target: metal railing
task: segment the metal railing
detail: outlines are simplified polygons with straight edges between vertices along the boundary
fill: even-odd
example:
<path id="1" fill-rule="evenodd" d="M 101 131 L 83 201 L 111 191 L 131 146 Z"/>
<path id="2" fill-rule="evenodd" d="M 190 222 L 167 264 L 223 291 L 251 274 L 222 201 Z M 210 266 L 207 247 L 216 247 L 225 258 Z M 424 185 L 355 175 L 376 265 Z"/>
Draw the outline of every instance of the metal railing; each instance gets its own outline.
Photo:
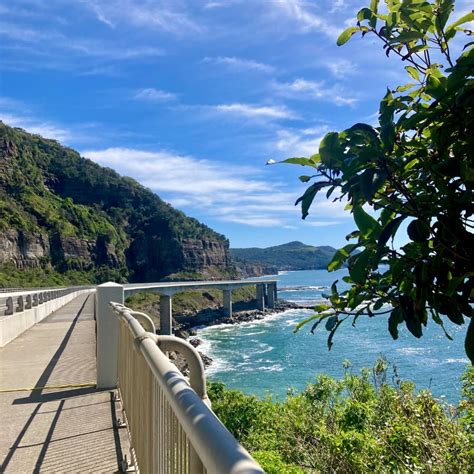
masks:
<path id="1" fill-rule="evenodd" d="M 207 397 L 203 364 L 197 351 L 187 342 L 172 336 L 157 336 L 154 332 L 154 324 L 148 316 L 134 311 L 118 303 L 109 303 L 120 320 L 118 348 L 118 385 L 139 470 L 144 473 L 182 474 L 251 474 L 264 473 L 260 467 L 213 413 Z M 185 358 L 190 369 L 190 382 L 175 368 L 163 351 L 180 351 Z M 150 330 L 145 331 L 139 320 Z"/>
<path id="2" fill-rule="evenodd" d="M 75 292 L 79 290 L 85 290 L 92 287 L 80 286 L 82 287 L 75 287 L 31 290 L 20 290 L 1 293 L 0 298 L 0 316 L 7 316 L 40 306 L 48 302 Z"/>

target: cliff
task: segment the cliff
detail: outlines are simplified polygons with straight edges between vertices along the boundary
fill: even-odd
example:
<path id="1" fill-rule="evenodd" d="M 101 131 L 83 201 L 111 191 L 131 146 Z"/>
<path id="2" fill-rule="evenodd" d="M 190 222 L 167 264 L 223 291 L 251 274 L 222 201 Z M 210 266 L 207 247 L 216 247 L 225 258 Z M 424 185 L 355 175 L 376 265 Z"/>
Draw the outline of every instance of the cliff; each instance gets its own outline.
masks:
<path id="1" fill-rule="evenodd" d="M 228 240 L 200 222 L 171 207 L 152 192 L 133 180 L 81 157 L 78 153 L 53 141 L 7 126 L 0 121 L 0 286 L 8 284 L 8 275 L 17 270 L 43 271 L 64 276 L 66 282 L 81 273 L 81 281 L 99 282 L 108 279 L 120 281 L 154 281 L 172 274 L 187 272 L 204 277 L 223 275 L 231 271 Z"/>
<path id="2" fill-rule="evenodd" d="M 303 270 L 326 269 L 336 250 L 335 248 L 328 246 L 311 246 L 298 241 L 294 241 L 282 245 L 265 248 L 235 248 L 231 249 L 231 254 L 234 259 L 237 266 L 244 267 L 260 266 L 268 269 L 272 268 L 277 271 L 284 270 Z"/>

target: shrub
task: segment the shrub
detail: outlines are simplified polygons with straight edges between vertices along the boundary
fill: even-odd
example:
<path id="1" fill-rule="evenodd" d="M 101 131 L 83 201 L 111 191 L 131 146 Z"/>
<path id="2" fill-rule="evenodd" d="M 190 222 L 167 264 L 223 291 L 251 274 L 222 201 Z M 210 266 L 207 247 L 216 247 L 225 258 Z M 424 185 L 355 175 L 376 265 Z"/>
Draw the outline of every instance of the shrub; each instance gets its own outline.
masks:
<path id="1" fill-rule="evenodd" d="M 261 399 L 228 389 L 220 382 L 209 383 L 209 393 L 215 413 L 269 473 L 330 472 L 454 472 L 468 472 L 474 461 L 473 440 L 474 370 L 469 368 L 464 377 L 464 398 L 457 408 L 442 404 L 427 390 L 415 392 L 414 384 L 401 381 L 396 378 L 394 383 L 387 383 L 389 370 L 386 361 L 378 361 L 372 371 L 366 369 L 354 375 L 346 365 L 345 375 L 340 381 L 322 374 L 301 393 L 288 395 L 285 400 Z"/>

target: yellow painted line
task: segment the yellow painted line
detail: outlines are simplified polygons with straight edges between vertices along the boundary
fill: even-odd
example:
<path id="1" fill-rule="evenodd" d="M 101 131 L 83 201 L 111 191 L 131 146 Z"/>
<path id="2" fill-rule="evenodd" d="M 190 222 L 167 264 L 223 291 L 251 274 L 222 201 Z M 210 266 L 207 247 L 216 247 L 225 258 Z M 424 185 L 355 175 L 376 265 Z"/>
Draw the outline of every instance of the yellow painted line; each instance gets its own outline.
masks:
<path id="1" fill-rule="evenodd" d="M 53 385 L 41 387 L 22 388 L 6 389 L 0 389 L 0 393 L 16 392 L 21 391 L 30 391 L 47 390 L 52 389 L 73 388 L 96 387 L 96 383 L 85 383 L 83 384 L 75 384 L 57 385 Z"/>

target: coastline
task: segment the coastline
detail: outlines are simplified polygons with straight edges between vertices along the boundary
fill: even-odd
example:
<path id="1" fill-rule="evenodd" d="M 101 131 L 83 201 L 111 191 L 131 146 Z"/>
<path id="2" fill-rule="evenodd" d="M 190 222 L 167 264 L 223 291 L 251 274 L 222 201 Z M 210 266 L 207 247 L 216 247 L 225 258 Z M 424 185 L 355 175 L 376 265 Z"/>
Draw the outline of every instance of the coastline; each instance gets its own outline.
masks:
<path id="1" fill-rule="evenodd" d="M 210 356 L 198 349 L 203 345 L 204 341 L 198 337 L 196 330 L 202 328 L 225 324 L 229 324 L 236 325 L 257 320 L 262 320 L 269 316 L 293 309 L 309 309 L 312 307 L 280 299 L 276 303 L 274 308 L 262 310 L 254 309 L 243 309 L 238 311 L 234 311 L 232 317 L 223 316 L 216 318 L 214 313 L 218 312 L 222 314 L 222 310 L 214 310 L 212 309 L 200 311 L 198 317 L 194 316 L 176 316 L 175 318 L 180 327 L 175 330 L 175 335 L 186 340 L 197 349 L 200 356 L 206 369 L 213 364 L 213 360 Z M 185 360 L 180 354 L 174 353 L 171 358 L 172 361 L 184 375 L 189 375 L 189 370 Z"/>

